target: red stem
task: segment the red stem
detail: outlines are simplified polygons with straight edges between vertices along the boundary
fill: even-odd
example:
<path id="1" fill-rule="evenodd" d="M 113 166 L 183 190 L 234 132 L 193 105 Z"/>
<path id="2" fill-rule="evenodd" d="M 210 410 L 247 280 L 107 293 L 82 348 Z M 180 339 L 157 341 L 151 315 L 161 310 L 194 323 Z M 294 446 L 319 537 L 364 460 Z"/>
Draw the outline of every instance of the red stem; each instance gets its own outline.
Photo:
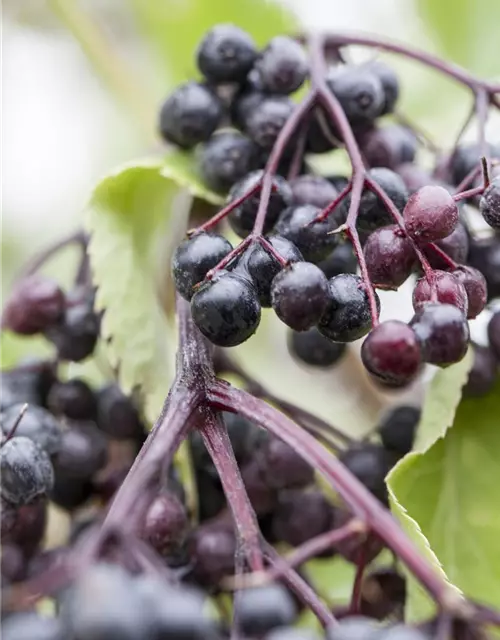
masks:
<path id="1" fill-rule="evenodd" d="M 267 239 L 262 236 L 258 239 L 264 249 L 283 267 L 287 266 L 288 262 L 281 255 L 271 244 Z"/>
<path id="2" fill-rule="evenodd" d="M 352 615 L 359 613 L 362 591 L 363 579 L 367 564 L 367 554 L 366 541 L 359 548 L 357 556 L 357 565 L 349 610 Z"/>
<path id="3" fill-rule="evenodd" d="M 352 187 L 352 183 L 350 180 L 346 186 L 345 186 L 331 203 L 319 213 L 317 217 L 307 225 L 311 225 L 316 222 L 320 222 L 326 219 L 329 215 L 340 203 L 351 191 Z"/>

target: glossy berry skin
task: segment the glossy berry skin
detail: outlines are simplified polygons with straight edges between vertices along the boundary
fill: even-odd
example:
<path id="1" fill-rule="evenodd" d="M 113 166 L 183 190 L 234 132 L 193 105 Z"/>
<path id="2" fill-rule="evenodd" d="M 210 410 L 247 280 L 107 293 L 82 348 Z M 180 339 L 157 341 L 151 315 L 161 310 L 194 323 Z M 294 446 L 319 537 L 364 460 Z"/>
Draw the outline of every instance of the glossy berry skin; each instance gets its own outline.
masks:
<path id="1" fill-rule="evenodd" d="M 357 615 L 359 616 L 353 616 L 340 620 L 338 624 L 327 630 L 326 640 L 375 640 L 381 635 L 380 628 L 374 620 L 370 618 Z"/>
<path id="2" fill-rule="evenodd" d="M 92 308 L 92 304 L 86 300 L 67 309 L 63 319 L 60 323 L 48 329 L 45 333 L 45 337 L 54 344 L 57 350 L 59 359 L 75 362 L 79 362 L 87 358 L 93 353 L 99 336 L 100 324 L 99 318 Z"/>
<path id="3" fill-rule="evenodd" d="M 341 105 L 350 123 L 354 124 L 373 120 L 380 115 L 384 107 L 385 97 L 381 82 L 377 76 L 364 66 L 348 65 L 332 72 L 327 79 L 328 86 Z"/>
<path id="4" fill-rule="evenodd" d="M 490 346 L 492 350 L 495 354 L 498 360 L 500 360 L 500 311 L 496 311 L 491 317 L 488 326 L 488 338 Z"/>
<path id="5" fill-rule="evenodd" d="M 172 258 L 172 274 L 176 289 L 185 300 L 190 300 L 195 292 L 194 288 L 196 284 L 202 282 L 209 270 L 213 268 L 230 253 L 233 247 L 224 237 L 218 234 L 202 232 L 183 241 L 177 248 Z"/>
<path id="6" fill-rule="evenodd" d="M 235 183 L 257 167 L 258 156 L 255 144 L 248 138 L 238 132 L 226 131 L 215 134 L 199 149 L 198 160 L 201 176 L 208 187 L 218 192 L 224 192 L 230 189 Z"/>
<path id="7" fill-rule="evenodd" d="M 193 319 L 198 328 L 214 345 L 229 347 L 240 344 L 249 338 L 256 330 L 259 324 L 261 312 L 256 289 L 249 280 L 236 273 L 231 273 L 224 271 L 215 274 L 211 281 L 203 283 L 192 298 L 191 309 Z"/>
<path id="8" fill-rule="evenodd" d="M 308 152 L 315 154 L 320 154 L 328 152 L 338 147 L 340 143 L 339 136 L 335 126 L 322 106 L 318 105 L 312 110 L 309 121 L 306 140 L 306 148 Z"/>
<path id="9" fill-rule="evenodd" d="M 271 289 L 272 281 L 283 268 L 281 264 L 261 244 L 257 244 L 251 251 L 251 255 L 248 259 L 247 268 L 258 294 L 260 303 L 262 307 L 271 307 Z M 271 235 L 267 239 L 280 256 L 289 263 L 302 262 L 303 258 L 300 252 L 294 244 L 285 238 L 277 235 Z"/>
<path id="10" fill-rule="evenodd" d="M 383 446 L 388 450 L 394 451 L 401 456 L 409 452 L 412 448 L 416 430 L 421 414 L 421 410 L 417 407 L 406 405 L 400 405 L 390 410 L 383 418 L 378 427 L 379 432 Z"/>
<path id="11" fill-rule="evenodd" d="M 428 185 L 420 189 L 410 196 L 403 213 L 407 233 L 417 242 L 433 242 L 444 238 L 452 233 L 459 221 L 458 207 L 450 193 L 443 187 L 436 185 Z"/>
<path id="12" fill-rule="evenodd" d="M 301 363 L 314 367 L 323 368 L 327 368 L 337 363 L 344 355 L 346 351 L 346 345 L 342 343 L 337 343 L 333 342 L 327 338 L 319 331 L 317 327 L 312 327 L 311 329 L 302 332 L 290 331 L 288 335 L 288 349 L 292 356 Z"/>
<path id="13" fill-rule="evenodd" d="M 340 242 L 333 250 L 327 258 L 318 263 L 318 267 L 322 270 L 329 279 L 337 275 L 347 273 L 351 273 L 355 274 L 357 269 L 358 263 L 350 242 L 346 241 L 344 242 Z"/>
<path id="14" fill-rule="evenodd" d="M 65 296 L 57 283 L 51 279 L 38 274 L 34 274 L 25 278 L 15 285 L 10 297 L 6 300 L 2 316 L 2 325 L 15 333 L 23 335 L 32 335 L 43 331 L 60 320 L 64 313 L 65 303 Z"/>
<path id="15" fill-rule="evenodd" d="M 336 197 L 338 193 L 334 186 L 324 177 L 311 174 L 304 174 L 296 178 L 289 183 L 292 191 L 293 204 L 298 205 L 310 204 L 321 209 L 326 208 Z"/>
<path id="16" fill-rule="evenodd" d="M 48 455 L 40 446 L 30 439 L 25 437 L 14 437 L 3 444 L 0 450 L 0 460 L 2 481 L 1 492 L 3 497 L 8 501 L 16 505 L 26 505 L 37 497 L 49 493 L 54 481 L 54 471 Z"/>
<path id="17" fill-rule="evenodd" d="M 295 546 L 302 544 L 311 538 L 326 532 L 331 526 L 331 517 L 332 507 L 320 490 L 292 490 L 280 493 L 278 505 L 273 513 L 272 530 L 276 540 Z"/>
<path id="18" fill-rule="evenodd" d="M 312 222 L 320 212 L 318 208 L 311 205 L 300 205 L 287 208 L 281 215 L 277 223 L 275 231 L 295 244 L 306 261 L 317 262 L 326 258 L 337 244 L 338 240 L 335 235 L 327 235 L 338 225 L 330 218 L 320 222 Z"/>
<path id="19" fill-rule="evenodd" d="M 60 449 L 54 459 L 54 469 L 56 477 L 68 479 L 74 478 L 78 480 L 88 480 L 106 464 L 108 455 L 107 448 L 107 439 L 91 422 L 82 426 L 75 425 L 64 431 Z"/>
<path id="20" fill-rule="evenodd" d="M 467 382 L 463 390 L 464 394 L 470 397 L 479 397 L 488 394 L 493 388 L 497 379 L 498 367 L 498 363 L 494 353 L 491 348 L 474 345 L 473 350 L 474 358 L 472 368 L 470 369 Z"/>
<path id="21" fill-rule="evenodd" d="M 282 270 L 274 279 L 271 286 L 271 295 L 272 307 L 280 319 L 291 328 L 297 331 L 305 331 L 319 322 L 329 302 L 329 290 L 327 278 L 319 268 L 308 262 L 297 262 Z"/>
<path id="22" fill-rule="evenodd" d="M 469 265 L 479 270 L 483 275 L 487 284 L 488 300 L 500 297 L 500 241 L 494 237 L 478 242 L 473 242 L 471 245 L 468 260 Z"/>
<path id="23" fill-rule="evenodd" d="M 282 96 L 269 96 L 262 100 L 257 109 L 248 113 L 248 117 L 244 123 L 244 129 L 248 136 L 252 140 L 260 147 L 267 150 L 272 148 L 278 136 L 294 109 L 294 104 L 288 97 Z"/>
<path id="24" fill-rule="evenodd" d="M 368 297 L 361 278 L 351 274 L 342 274 L 329 280 L 330 296 L 329 304 L 318 325 L 320 332 L 328 338 L 337 342 L 352 342 L 364 336 L 370 330 L 372 323 Z M 381 302 L 375 293 L 378 308 Z"/>
<path id="25" fill-rule="evenodd" d="M 188 82 L 177 88 L 168 98 L 161 107 L 159 118 L 159 131 L 164 140 L 185 149 L 189 149 L 202 142 L 207 141 L 221 122 L 223 114 L 223 106 L 215 92 L 207 86 L 196 82 Z"/>
<path id="26" fill-rule="evenodd" d="M 174 493 L 165 491 L 157 495 L 151 503 L 145 515 L 141 537 L 149 543 L 153 549 L 163 556 L 167 556 L 179 549 L 185 541 L 189 528 L 189 523 L 185 507 Z"/>
<path id="27" fill-rule="evenodd" d="M 465 289 L 468 301 L 467 310 L 467 319 L 473 319 L 479 315 L 486 305 L 488 294 L 486 280 L 480 271 L 468 266 L 461 266 L 460 268 L 452 272 L 453 276 L 462 284 Z"/>
<path id="28" fill-rule="evenodd" d="M 191 537 L 188 543 L 189 554 L 193 568 L 193 574 L 197 582 L 203 586 L 216 585 L 226 576 L 234 571 L 235 552 L 237 548 L 235 535 L 230 523 L 213 521 L 198 527 Z"/>
<path id="29" fill-rule="evenodd" d="M 429 302 L 435 302 L 451 304 L 457 307 L 466 317 L 468 308 L 468 300 L 467 293 L 464 286 L 454 274 L 437 270 L 432 272 L 430 276 L 433 279 L 430 281 L 425 277 L 420 278 L 417 282 L 413 292 L 413 306 L 416 312 Z"/>
<path id="30" fill-rule="evenodd" d="M 499 178 L 494 179 L 484 192 L 480 199 L 479 208 L 482 215 L 487 224 L 496 230 L 500 230 L 500 176 Z"/>
<path id="31" fill-rule="evenodd" d="M 97 411 L 97 399 L 95 394 L 86 382 L 81 379 L 74 378 L 65 382 L 58 382 L 53 385 L 49 393 L 47 404 L 51 411 L 55 415 L 61 415 L 73 420 L 95 420 Z"/>
<path id="32" fill-rule="evenodd" d="M 396 288 L 403 284 L 410 275 L 415 265 L 417 258 L 411 243 L 397 225 L 378 228 L 370 234 L 364 246 L 364 253 L 368 271 L 372 282 L 375 286 L 383 288 Z"/>
<path id="33" fill-rule="evenodd" d="M 307 76 L 308 68 L 307 58 L 303 47 L 294 40 L 286 36 L 277 36 L 272 38 L 257 60 L 255 67 L 258 73 L 263 88 L 266 92 L 276 94 L 290 94 L 297 90 L 302 84 Z"/>
<path id="34" fill-rule="evenodd" d="M 197 51 L 197 63 L 201 72 L 208 80 L 216 83 L 235 82 L 242 82 L 252 67 L 257 57 L 257 47 L 249 34 L 236 26 L 231 24 L 218 24 L 208 31 L 202 40 Z"/>
<path id="35" fill-rule="evenodd" d="M 252 112 L 257 109 L 262 101 L 266 98 L 266 94 L 263 92 L 260 81 L 257 74 L 252 71 L 247 77 L 246 81 L 234 95 L 230 105 L 230 115 L 232 123 L 236 128 L 244 129 L 245 123 Z"/>
<path id="36" fill-rule="evenodd" d="M 398 457 L 392 452 L 385 450 L 382 446 L 373 444 L 366 443 L 356 445 L 345 451 L 340 454 L 339 459 L 358 480 L 374 495 L 383 503 L 387 503 L 387 490 L 385 482 L 385 478 L 387 474 L 397 461 Z"/>
<path id="37" fill-rule="evenodd" d="M 457 186 L 462 182 L 471 171 L 479 167 L 482 152 L 478 143 L 462 144 L 457 147 L 451 158 L 450 164 L 451 178 L 454 185 Z M 500 157 L 500 146 L 496 145 L 488 144 L 488 148 L 491 158 L 496 159 Z"/>
<path id="38" fill-rule="evenodd" d="M 280 490 L 305 486 L 311 483 L 314 478 L 314 470 L 292 447 L 281 440 L 277 438 L 270 438 L 263 446 L 259 461 L 261 476 L 269 488 Z"/>
<path id="39" fill-rule="evenodd" d="M 413 381 L 418 374 L 422 363 L 422 357 L 419 342 L 413 330 L 406 323 L 396 320 L 390 320 L 380 324 L 372 330 L 362 345 L 361 354 L 362 361 L 365 367 L 377 380 L 391 387 L 403 387 Z"/>
<path id="40" fill-rule="evenodd" d="M 260 200 L 260 189 L 247 198 L 228 215 L 228 222 L 235 233 L 244 239 L 253 229 Z M 290 205 L 292 198 L 292 193 L 289 185 L 285 179 L 277 174 L 273 179 L 273 188 L 266 211 L 266 215 L 263 232 L 268 233 L 274 227 L 281 212 Z M 227 204 L 243 196 L 254 187 L 263 176 L 263 170 L 257 170 L 250 173 L 240 180 L 231 188 L 227 200 Z"/>
<path id="41" fill-rule="evenodd" d="M 59 421 L 48 411 L 41 407 L 35 406 L 28 406 L 27 410 L 24 414 L 15 431 L 15 436 L 22 436 L 30 439 L 37 444 L 47 453 L 51 455 L 58 451 L 61 445 L 62 431 Z M 24 404 L 17 404 L 10 407 L 0 415 L 2 434 L 6 436 L 17 419 Z"/>
<path id="42" fill-rule="evenodd" d="M 400 93 L 399 80 L 395 72 L 390 66 L 379 60 L 374 60 L 369 62 L 365 65 L 369 71 L 377 77 L 381 83 L 384 94 L 384 102 L 380 116 L 393 112 Z"/>
<path id="43" fill-rule="evenodd" d="M 469 329 L 467 321 L 464 315 L 456 306 L 448 304 L 428 303 L 416 313 L 410 323 L 420 342 L 424 360 L 429 363 L 444 367 L 459 361 L 464 357 L 467 350 L 469 339 Z"/>
<path id="44" fill-rule="evenodd" d="M 122 440 L 140 438 L 144 431 L 144 426 L 140 418 L 138 411 L 131 398 L 125 395 L 121 390 L 117 384 L 109 384 L 101 388 L 98 393 L 97 406 L 97 425 L 102 432 L 115 439 Z"/>
<path id="45" fill-rule="evenodd" d="M 241 590 L 237 603 L 237 614 L 241 629 L 247 636 L 261 636 L 274 628 L 289 625 L 293 622 L 297 614 L 295 605 L 291 596 L 283 586 L 277 583 L 272 583 L 268 585 Z"/>
<path id="46" fill-rule="evenodd" d="M 0 407 L 2 412 L 14 404 L 22 404 L 27 403 L 33 405 L 42 405 L 45 403 L 47 394 L 51 387 L 54 381 L 54 374 L 51 366 L 46 363 L 41 362 L 35 363 L 28 367 L 21 366 L 17 368 L 2 370 L 0 374 L 0 384 L 2 392 L 0 395 Z"/>
<path id="47" fill-rule="evenodd" d="M 59 620 L 54 617 L 48 617 L 42 616 L 33 611 L 12 614 L 2 621 L 2 636 L 3 640 L 65 640 L 65 633 Z"/>
<path id="48" fill-rule="evenodd" d="M 469 236 L 463 224 L 460 221 L 450 235 L 443 239 L 436 242 L 436 245 L 441 249 L 453 260 L 458 264 L 462 264 L 466 262 L 469 249 Z M 448 266 L 444 259 L 437 255 L 436 251 L 429 246 L 424 245 L 422 249 L 430 264 L 435 269 L 447 270 Z"/>
<path id="49" fill-rule="evenodd" d="M 378 167 L 386 167 L 395 171 L 400 164 L 413 162 L 416 154 L 418 143 L 416 137 L 410 130 L 403 126 L 394 124 L 379 128 L 374 128 L 361 137 L 360 143 L 362 152 L 369 166 Z"/>

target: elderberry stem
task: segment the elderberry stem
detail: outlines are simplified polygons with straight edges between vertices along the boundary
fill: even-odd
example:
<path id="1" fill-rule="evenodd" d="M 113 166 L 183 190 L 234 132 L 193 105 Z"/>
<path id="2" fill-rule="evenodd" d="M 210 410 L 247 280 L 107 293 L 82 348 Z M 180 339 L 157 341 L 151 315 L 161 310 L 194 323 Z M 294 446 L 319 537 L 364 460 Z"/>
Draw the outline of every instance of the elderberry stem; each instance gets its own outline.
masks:
<path id="1" fill-rule="evenodd" d="M 216 272 L 224 268 L 228 265 L 246 249 L 250 245 L 252 241 L 252 237 L 248 236 L 218 263 L 215 267 L 208 271 L 205 277 L 205 280 L 210 280 Z M 196 289 L 198 285 L 195 285 L 195 291 Z"/>
<path id="2" fill-rule="evenodd" d="M 352 615 L 356 615 L 359 611 L 361 598 L 363 579 L 367 563 L 367 553 L 366 540 L 359 548 L 357 556 L 357 564 L 349 609 L 349 610 Z"/>
<path id="3" fill-rule="evenodd" d="M 428 247 L 440 258 L 443 260 L 450 269 L 455 270 L 457 269 L 459 265 L 442 249 L 438 245 L 434 243 L 429 243 Z"/>
<path id="4" fill-rule="evenodd" d="M 457 202 L 482 194 L 486 186 L 482 185 L 477 187 L 458 193 L 453 196 L 454 201 Z"/>
<path id="5" fill-rule="evenodd" d="M 267 239 L 262 236 L 258 239 L 263 248 L 283 267 L 287 266 L 288 263 L 272 245 Z"/>
<path id="6" fill-rule="evenodd" d="M 312 437 L 284 415 L 264 402 L 243 391 L 226 384 L 219 383 L 211 387 L 209 395 L 215 407 L 235 412 L 257 423 L 292 447 L 302 458 L 323 475 L 349 507 L 351 511 L 382 539 L 387 546 L 392 549 L 442 608 L 453 612 L 462 613 L 465 601 L 454 589 L 419 553 L 417 549 L 390 513 L 359 481 L 338 459 L 333 456 Z"/>
<path id="7" fill-rule="evenodd" d="M 310 226 L 316 222 L 320 222 L 326 219 L 329 215 L 345 198 L 351 191 L 352 187 L 352 183 L 350 180 L 347 185 L 343 188 L 333 201 L 326 206 L 318 215 L 315 219 L 308 223 Z"/>
<path id="8" fill-rule="evenodd" d="M 253 571 L 261 571 L 264 567 L 262 554 L 260 546 L 260 534 L 255 513 L 252 507 L 237 464 L 229 437 L 221 416 L 208 407 L 201 409 L 198 428 L 208 452 L 217 470 L 228 503 L 232 513 L 237 534 L 243 545 L 243 549 Z"/>
<path id="9" fill-rule="evenodd" d="M 84 253 L 86 251 L 87 241 L 87 236 L 81 229 L 64 237 L 48 247 L 26 264 L 24 268 L 19 275 L 17 279 L 21 279 L 34 274 L 47 262 L 61 251 L 72 244 L 80 245 Z"/>

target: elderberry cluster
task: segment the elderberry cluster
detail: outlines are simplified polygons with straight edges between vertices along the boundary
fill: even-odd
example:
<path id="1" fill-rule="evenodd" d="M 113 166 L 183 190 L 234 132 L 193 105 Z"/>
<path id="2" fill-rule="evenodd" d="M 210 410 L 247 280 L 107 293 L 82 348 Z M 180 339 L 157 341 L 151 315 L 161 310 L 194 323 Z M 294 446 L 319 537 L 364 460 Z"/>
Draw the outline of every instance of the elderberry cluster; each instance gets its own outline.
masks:
<path id="1" fill-rule="evenodd" d="M 498 236 L 491 237 L 487 250 L 480 253 L 484 264 L 477 268 L 473 255 L 476 242 L 468 232 L 461 197 L 452 193 L 480 164 L 478 145 L 460 146 L 430 174 L 417 165 L 418 139 L 409 127 L 394 123 L 381 125 L 378 120 L 394 111 L 400 91 L 398 78 L 389 67 L 378 61 L 353 66 L 332 61 L 325 82 L 344 112 L 368 168 L 356 216 L 356 232 L 363 246 L 362 255 L 355 255 L 349 242 L 333 232 L 343 224 L 350 240 L 353 232 L 346 224 L 351 206 L 350 177 L 316 175 L 308 163 L 309 153 L 323 153 L 343 146 L 341 133 L 321 104 L 315 107 L 282 147 L 262 225 L 256 229 L 266 164 L 283 127 L 291 120 L 294 107 L 288 95 L 305 83 L 310 70 L 304 50 L 296 41 L 283 37 L 276 37 L 259 53 L 248 35 L 230 24 L 214 27 L 201 42 L 196 56 L 203 80 L 182 85 L 164 104 L 159 118 L 164 139 L 188 149 L 196 145 L 201 175 L 209 187 L 227 193 L 227 220 L 232 231 L 245 241 L 236 248 L 207 222 L 179 246 L 172 261 L 173 276 L 178 292 L 191 302 L 192 317 L 202 333 L 216 345 L 228 347 L 242 343 L 258 330 L 262 308 L 272 307 L 279 318 L 293 330 L 288 343 L 294 356 L 311 366 L 329 366 L 341 359 L 346 344 L 370 334 L 362 346 L 362 363 L 381 384 L 400 388 L 414 380 L 425 362 L 444 367 L 463 358 L 469 343 L 468 321 L 482 312 L 488 297 L 498 295 Z M 420 275 L 413 292 L 414 316 L 409 323 L 394 321 L 376 323 L 381 304 L 373 288 L 396 290 L 414 274 Z M 500 178 L 495 178 L 480 197 L 479 208 L 489 226 L 499 229 Z M 490 157 L 500 157 L 500 146 L 489 145 Z M 363 260 L 366 273 L 356 274 L 357 262 Z M 376 184 L 390 200 L 389 205 L 372 185 Z"/>

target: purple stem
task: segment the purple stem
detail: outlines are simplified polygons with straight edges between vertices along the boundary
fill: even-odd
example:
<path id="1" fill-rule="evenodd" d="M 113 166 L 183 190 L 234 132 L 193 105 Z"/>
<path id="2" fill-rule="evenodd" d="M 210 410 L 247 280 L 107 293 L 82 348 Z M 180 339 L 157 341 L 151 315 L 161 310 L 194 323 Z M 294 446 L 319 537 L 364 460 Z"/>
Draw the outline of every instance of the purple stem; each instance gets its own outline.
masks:
<path id="1" fill-rule="evenodd" d="M 64 237 L 44 250 L 38 255 L 34 257 L 31 261 L 27 263 L 16 279 L 19 280 L 35 273 L 48 261 L 65 248 L 72 244 L 77 244 L 81 246 L 84 253 L 86 251 L 87 243 L 87 236 L 81 229 Z"/>
<path id="2" fill-rule="evenodd" d="M 321 211 L 315 219 L 311 221 L 308 225 L 311 225 L 316 222 L 320 222 L 326 219 L 329 215 L 340 203 L 350 192 L 352 188 L 352 184 L 350 180 L 347 185 L 343 188 L 334 200 L 325 208 Z"/>

